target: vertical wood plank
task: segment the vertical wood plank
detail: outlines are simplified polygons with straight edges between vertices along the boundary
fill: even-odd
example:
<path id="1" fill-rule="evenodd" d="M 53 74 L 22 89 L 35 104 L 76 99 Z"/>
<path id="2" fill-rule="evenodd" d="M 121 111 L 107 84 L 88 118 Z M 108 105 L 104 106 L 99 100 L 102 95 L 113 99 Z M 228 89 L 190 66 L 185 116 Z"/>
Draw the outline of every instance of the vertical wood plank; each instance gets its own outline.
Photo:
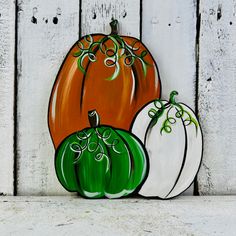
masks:
<path id="1" fill-rule="evenodd" d="M 13 140 L 14 132 L 14 123 L 13 119 L 14 103 L 14 69 L 15 37 L 15 4 L 13 0 L 0 0 L 0 40 L 1 44 L 0 51 L 0 135 L 0 141 L 1 145 L 0 152 L 1 161 L 0 170 L 0 195 L 4 194 L 12 195 L 14 191 L 14 172 L 13 168 L 14 164 L 14 153 L 13 148 L 14 144 Z"/>
<path id="2" fill-rule="evenodd" d="M 236 0 L 221 1 L 217 0 L 204 1 L 202 0 L 200 5 L 201 19 L 200 45 L 199 78 L 199 113 L 205 137 L 204 144 L 203 164 L 198 177 L 199 187 L 199 191 L 201 195 L 214 194 L 236 194 L 236 141 L 235 137 L 236 131 L 236 101 L 235 101 L 236 87 Z"/>
<path id="3" fill-rule="evenodd" d="M 54 168 L 54 150 L 47 126 L 47 115 L 49 98 L 53 83 L 59 68 L 65 56 L 72 45 L 78 39 L 79 31 L 79 0 L 73 0 L 68 1 L 58 0 L 50 1 L 42 0 L 20 0 L 18 4 L 19 9 L 18 30 L 18 103 L 18 130 L 17 134 L 18 142 L 18 180 L 17 191 L 19 195 L 39 195 L 62 194 L 66 193 L 57 180 Z"/>
<path id="4" fill-rule="evenodd" d="M 81 31 L 82 35 L 101 32 L 106 34 L 110 33 L 110 28 L 109 24 L 112 17 L 113 17 L 119 21 L 119 32 L 120 34 L 132 36 L 138 38 L 140 37 L 140 0 L 131 0 L 127 1 L 123 0 L 82 0 L 82 18 Z"/>
<path id="5" fill-rule="evenodd" d="M 158 65 L 162 84 L 162 99 L 168 99 L 171 91 L 176 89 L 179 93 L 178 100 L 184 102 L 194 109 L 195 109 L 196 70 L 195 48 L 196 44 L 196 0 L 192 1 L 186 0 L 179 0 L 175 1 L 169 0 L 164 1 L 160 0 L 155 1 L 151 0 L 145 0 L 143 3 L 142 28 L 142 39 L 152 53 Z M 193 194 L 193 189 L 192 187 L 184 194 Z"/>

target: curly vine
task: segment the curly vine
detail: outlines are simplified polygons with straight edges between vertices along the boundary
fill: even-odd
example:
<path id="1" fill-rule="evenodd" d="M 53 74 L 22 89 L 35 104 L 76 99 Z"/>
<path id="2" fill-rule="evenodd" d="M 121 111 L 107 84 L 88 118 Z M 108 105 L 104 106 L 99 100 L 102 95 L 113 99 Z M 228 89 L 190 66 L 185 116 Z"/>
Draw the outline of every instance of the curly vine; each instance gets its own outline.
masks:
<path id="1" fill-rule="evenodd" d="M 96 62 L 97 60 L 96 53 L 98 50 L 105 55 L 104 64 L 107 67 L 114 67 L 114 73 L 106 80 L 114 80 L 118 76 L 120 71 L 120 67 L 119 60 L 123 57 L 123 63 L 127 66 L 131 67 L 134 64 L 135 60 L 139 60 L 141 62 L 144 75 L 146 76 L 148 63 L 145 61 L 145 57 L 148 53 L 147 51 L 143 50 L 139 56 L 136 52 L 141 48 L 136 45 L 139 43 L 139 40 L 134 41 L 131 46 L 123 40 L 118 34 L 112 34 L 97 41 L 94 41 L 93 37 L 90 35 L 85 36 L 84 39 L 88 46 L 85 47 L 84 43 L 79 40 L 77 44 L 79 51 L 75 53 L 74 52 L 74 56 L 78 58 L 77 63 L 80 70 L 86 75 L 86 70 L 83 65 L 84 58 L 88 58 L 90 62 Z M 109 39 L 113 42 L 111 47 L 107 47 L 106 43 Z"/>
<path id="2" fill-rule="evenodd" d="M 110 158 L 106 153 L 104 149 L 104 145 L 112 150 L 117 154 L 121 154 L 117 147 L 119 143 L 119 140 L 111 137 L 112 136 L 112 132 L 111 128 L 106 127 L 108 128 L 105 128 L 101 131 L 100 129 L 96 128 L 85 131 L 78 132 L 76 135 L 78 141 L 76 141 L 70 144 L 70 150 L 77 154 L 77 156 L 74 161 L 74 165 L 80 161 L 81 157 L 84 152 L 94 153 L 94 159 L 97 161 L 101 161 L 105 158 L 107 159 L 108 163 L 107 170 L 109 169 L 110 163 Z"/>
<path id="3" fill-rule="evenodd" d="M 164 130 L 165 133 L 171 133 L 172 131 L 172 125 L 174 125 L 177 121 L 177 119 L 182 119 L 185 126 L 188 126 L 192 124 L 196 127 L 196 133 L 198 129 L 198 122 L 189 112 L 185 110 L 183 106 L 175 101 L 175 96 L 179 94 L 178 93 L 177 91 L 172 91 L 170 95 L 170 97 L 169 101 L 165 104 L 160 100 L 156 100 L 154 103 L 155 108 L 151 108 L 148 113 L 149 117 L 152 118 L 151 125 L 151 127 L 153 127 L 164 113 L 165 110 L 167 110 L 166 115 L 166 117 L 162 124 L 160 131 L 161 135 L 162 134 Z M 172 113 L 170 112 L 174 109 L 175 113 L 174 116 L 170 114 Z"/>

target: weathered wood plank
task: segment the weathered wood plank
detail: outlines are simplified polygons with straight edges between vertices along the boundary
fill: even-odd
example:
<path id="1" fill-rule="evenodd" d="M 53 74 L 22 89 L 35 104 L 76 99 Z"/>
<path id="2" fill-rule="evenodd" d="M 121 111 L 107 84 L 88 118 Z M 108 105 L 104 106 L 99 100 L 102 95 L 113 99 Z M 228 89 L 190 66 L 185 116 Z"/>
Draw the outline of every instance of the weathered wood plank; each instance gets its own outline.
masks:
<path id="1" fill-rule="evenodd" d="M 18 113 L 17 117 L 18 121 L 18 130 L 17 134 L 18 140 L 18 180 L 17 191 L 19 195 L 26 194 L 36 195 L 53 194 L 64 194 L 65 192 L 59 184 L 54 169 L 54 149 L 50 137 L 47 124 L 47 115 L 49 98 L 53 83 L 59 68 L 66 54 L 74 42 L 78 40 L 79 30 L 79 0 L 74 0 L 66 1 L 60 0 L 56 1 L 36 0 L 20 0 L 18 3 L 19 10 L 18 29 L 18 91 Z"/>
<path id="2" fill-rule="evenodd" d="M 176 90 L 179 92 L 178 99 L 195 109 L 196 69 L 195 51 L 196 31 L 196 1 L 180 0 L 176 1 L 168 0 L 164 1 L 160 0 L 156 1 L 150 0 L 145 0 L 143 3 L 142 28 L 142 39 L 152 53 L 158 65 L 162 84 L 162 98 L 168 99 L 171 91 Z M 192 194 L 194 188 L 191 188 L 185 193 Z"/>
<path id="3" fill-rule="evenodd" d="M 235 28 L 236 22 L 236 0 L 231 0 L 225 1 L 211 0 L 209 1 L 201 1 L 201 8 L 200 6 L 201 18 L 199 76 L 199 111 L 205 137 L 203 164 L 198 177 L 199 187 L 200 194 L 236 194 L 236 141 L 235 137 L 236 129 L 236 108 L 235 104 L 236 84 L 236 32 Z"/>
<path id="4" fill-rule="evenodd" d="M 14 150 L 13 152 L 14 141 L 13 137 L 14 133 L 14 123 L 13 118 L 14 114 L 14 74 L 15 66 L 14 68 L 15 38 L 15 5 L 13 0 L 0 0 L 0 40 L 1 44 L 0 51 L 0 135 L 0 141 L 1 145 L 0 152 L 1 161 L 0 170 L 0 194 L 5 194 L 12 195 L 14 191 L 14 176 L 13 170 L 14 162 Z"/>
<path id="5" fill-rule="evenodd" d="M 236 228 L 236 197 L 231 197 L 183 197 L 170 201 L 145 200 L 141 199 L 126 199 L 109 201 L 105 200 L 87 200 L 78 198 L 60 197 L 0 197 L 0 227 L 1 235 L 197 235 L 234 235 Z"/>
<path id="6" fill-rule="evenodd" d="M 139 38 L 140 34 L 140 4 L 140 0 L 131 0 L 127 1 L 123 0 L 82 0 L 82 15 L 81 34 L 84 35 L 92 33 L 110 33 L 110 28 L 109 24 L 112 17 L 113 17 L 119 21 L 119 28 L 120 26 L 119 32 L 120 34 L 133 36 Z"/>

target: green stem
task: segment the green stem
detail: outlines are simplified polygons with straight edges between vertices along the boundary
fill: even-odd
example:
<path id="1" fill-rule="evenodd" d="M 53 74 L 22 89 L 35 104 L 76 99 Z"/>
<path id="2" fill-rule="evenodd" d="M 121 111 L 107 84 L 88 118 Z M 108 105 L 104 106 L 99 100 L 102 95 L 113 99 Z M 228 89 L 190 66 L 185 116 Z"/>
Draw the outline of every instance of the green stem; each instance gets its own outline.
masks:
<path id="1" fill-rule="evenodd" d="M 175 105 L 176 104 L 175 97 L 176 95 L 177 97 L 178 93 L 177 91 L 172 91 L 170 94 L 169 103 Z"/>

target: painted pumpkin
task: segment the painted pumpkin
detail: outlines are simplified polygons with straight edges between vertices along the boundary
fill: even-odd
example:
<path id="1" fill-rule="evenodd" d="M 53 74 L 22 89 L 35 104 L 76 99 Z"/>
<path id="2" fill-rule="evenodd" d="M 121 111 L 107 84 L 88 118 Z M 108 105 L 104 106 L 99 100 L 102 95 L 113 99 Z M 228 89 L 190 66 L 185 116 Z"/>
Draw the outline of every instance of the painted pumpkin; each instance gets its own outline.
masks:
<path id="1" fill-rule="evenodd" d="M 198 121 L 193 111 L 186 105 L 175 101 L 175 97 L 178 93 L 174 90 L 170 96 L 170 100 L 168 101 L 157 100 L 150 103 L 141 110 L 136 117 L 132 127 L 132 132 L 143 141 L 148 152 L 150 165 L 149 174 L 144 184 L 140 190 L 139 194 L 146 197 L 158 197 L 164 199 L 168 199 L 177 196 L 189 187 L 193 181 L 198 171 L 201 162 L 202 154 L 202 132 Z"/>
<path id="2" fill-rule="evenodd" d="M 92 127 L 73 134 L 66 138 L 57 149 L 55 159 L 55 167 L 58 179 L 61 183 L 68 191 L 77 192 L 84 197 L 93 198 L 99 198 L 104 197 L 113 198 L 117 198 L 131 194 L 142 182 L 146 176 L 147 166 L 146 152 L 142 143 L 135 137 L 126 131 L 106 126 L 99 126 L 97 113 L 93 111 L 89 113 L 90 123 Z"/>
<path id="3" fill-rule="evenodd" d="M 87 112 L 95 108 L 102 118 L 104 124 L 123 129 L 128 130 L 136 113 L 143 105 L 156 98 L 160 98 L 160 91 L 161 87 L 157 67 L 151 54 L 141 41 L 135 38 L 127 36 L 120 36 L 117 34 L 118 26 L 117 20 L 113 20 L 110 24 L 112 28 L 111 35 L 96 34 L 88 35 L 80 39 L 72 48 L 69 52 L 58 73 L 50 98 L 48 118 L 50 133 L 56 148 L 65 137 L 78 130 L 88 127 Z"/>

